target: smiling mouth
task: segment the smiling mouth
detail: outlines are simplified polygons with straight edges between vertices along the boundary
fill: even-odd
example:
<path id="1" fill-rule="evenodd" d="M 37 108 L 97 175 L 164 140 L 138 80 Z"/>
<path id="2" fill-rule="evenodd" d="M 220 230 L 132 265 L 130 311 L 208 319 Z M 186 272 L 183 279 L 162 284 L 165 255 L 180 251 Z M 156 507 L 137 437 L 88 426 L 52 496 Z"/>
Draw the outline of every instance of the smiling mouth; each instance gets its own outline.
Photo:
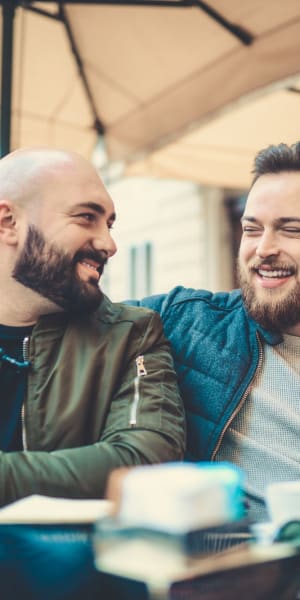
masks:
<path id="1" fill-rule="evenodd" d="M 78 264 L 84 267 L 90 274 L 92 276 L 98 280 L 103 271 L 103 265 L 97 262 L 90 259 L 85 259 L 80 261 L 79 260 Z"/>
<path id="2" fill-rule="evenodd" d="M 108 255 L 103 251 L 95 251 L 91 249 L 86 249 L 77 252 L 73 258 L 74 264 L 80 272 L 79 275 L 80 278 L 87 281 L 90 280 L 91 283 L 98 283 L 101 276 L 103 272 L 104 268 L 108 261 Z"/>
<path id="3" fill-rule="evenodd" d="M 262 268 L 253 268 L 254 272 L 260 276 L 261 278 L 268 279 L 282 279 L 287 278 L 293 275 L 294 274 L 294 270 L 290 269 L 284 269 L 268 268 L 270 269 Z"/>

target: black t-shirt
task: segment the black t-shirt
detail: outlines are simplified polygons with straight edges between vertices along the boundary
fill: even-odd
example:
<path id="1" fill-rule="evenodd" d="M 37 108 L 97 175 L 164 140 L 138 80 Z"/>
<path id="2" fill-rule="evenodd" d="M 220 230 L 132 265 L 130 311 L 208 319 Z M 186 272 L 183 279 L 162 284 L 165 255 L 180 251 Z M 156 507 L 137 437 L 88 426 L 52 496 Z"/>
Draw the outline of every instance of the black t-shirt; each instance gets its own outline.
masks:
<path id="1" fill-rule="evenodd" d="M 22 433 L 21 412 L 27 384 L 28 368 L 21 368 L 0 358 L 0 450 L 5 451 L 15 451 L 23 449 L 22 438 Z M 12 327 L 0 325 L 0 346 L 4 351 L 6 355 L 23 363 L 24 359 L 23 352 L 23 342 L 26 337 L 30 336 L 33 327 Z"/>

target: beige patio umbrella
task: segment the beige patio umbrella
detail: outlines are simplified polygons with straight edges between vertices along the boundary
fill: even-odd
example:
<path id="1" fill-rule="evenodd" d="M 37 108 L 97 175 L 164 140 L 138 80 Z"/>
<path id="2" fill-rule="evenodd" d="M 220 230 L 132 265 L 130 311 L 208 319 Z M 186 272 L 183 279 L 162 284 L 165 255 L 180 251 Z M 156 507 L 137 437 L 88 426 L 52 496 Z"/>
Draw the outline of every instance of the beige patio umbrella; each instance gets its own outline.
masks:
<path id="1" fill-rule="evenodd" d="M 279 88 L 264 90 L 257 98 L 247 99 L 204 124 L 195 128 L 193 132 L 182 136 L 172 143 L 165 146 L 128 165 L 127 173 L 133 175 L 149 175 L 166 178 L 190 179 L 196 182 L 219 187 L 244 189 L 249 187 L 254 156 L 261 149 L 269 145 L 283 142 L 291 144 L 300 139 L 300 79 L 290 82 L 281 82 Z"/>
<path id="2" fill-rule="evenodd" d="M 48 144 L 73 148 L 90 157 L 99 133 L 103 133 L 110 160 L 125 160 L 129 172 L 184 177 L 211 184 L 242 187 L 248 184 L 250 163 L 256 150 L 270 142 L 293 141 L 300 137 L 299 124 L 300 96 L 297 92 L 300 69 L 300 0 L 216 0 L 187 2 L 156 0 L 127 2 L 66 0 L 62 3 L 10 0 L 15 4 L 12 100 L 12 121 L 11 148 L 31 144 Z"/>

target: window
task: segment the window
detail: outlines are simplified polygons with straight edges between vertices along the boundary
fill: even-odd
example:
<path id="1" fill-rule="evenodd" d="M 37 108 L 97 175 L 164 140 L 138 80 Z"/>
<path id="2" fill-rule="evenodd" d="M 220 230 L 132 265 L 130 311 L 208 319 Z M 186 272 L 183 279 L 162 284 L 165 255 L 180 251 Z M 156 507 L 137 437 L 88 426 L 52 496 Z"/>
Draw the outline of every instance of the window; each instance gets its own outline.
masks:
<path id="1" fill-rule="evenodd" d="M 152 294 L 153 255 L 153 244 L 150 242 L 146 242 L 139 245 L 131 246 L 129 252 L 129 290 L 130 298 L 135 299 Z"/>

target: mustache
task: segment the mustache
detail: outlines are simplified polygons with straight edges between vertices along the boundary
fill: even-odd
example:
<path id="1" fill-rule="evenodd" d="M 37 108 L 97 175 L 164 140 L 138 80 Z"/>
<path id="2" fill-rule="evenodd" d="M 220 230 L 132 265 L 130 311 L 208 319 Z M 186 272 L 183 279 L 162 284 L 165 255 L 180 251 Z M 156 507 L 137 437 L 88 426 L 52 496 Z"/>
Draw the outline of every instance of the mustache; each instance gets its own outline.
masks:
<path id="1" fill-rule="evenodd" d="M 80 250 L 74 255 L 73 262 L 74 266 L 78 262 L 80 262 L 89 259 L 99 264 L 97 271 L 101 274 L 104 268 L 108 261 L 108 257 L 106 252 L 102 251 L 98 251 L 91 249 L 87 249 L 85 250 Z"/>

